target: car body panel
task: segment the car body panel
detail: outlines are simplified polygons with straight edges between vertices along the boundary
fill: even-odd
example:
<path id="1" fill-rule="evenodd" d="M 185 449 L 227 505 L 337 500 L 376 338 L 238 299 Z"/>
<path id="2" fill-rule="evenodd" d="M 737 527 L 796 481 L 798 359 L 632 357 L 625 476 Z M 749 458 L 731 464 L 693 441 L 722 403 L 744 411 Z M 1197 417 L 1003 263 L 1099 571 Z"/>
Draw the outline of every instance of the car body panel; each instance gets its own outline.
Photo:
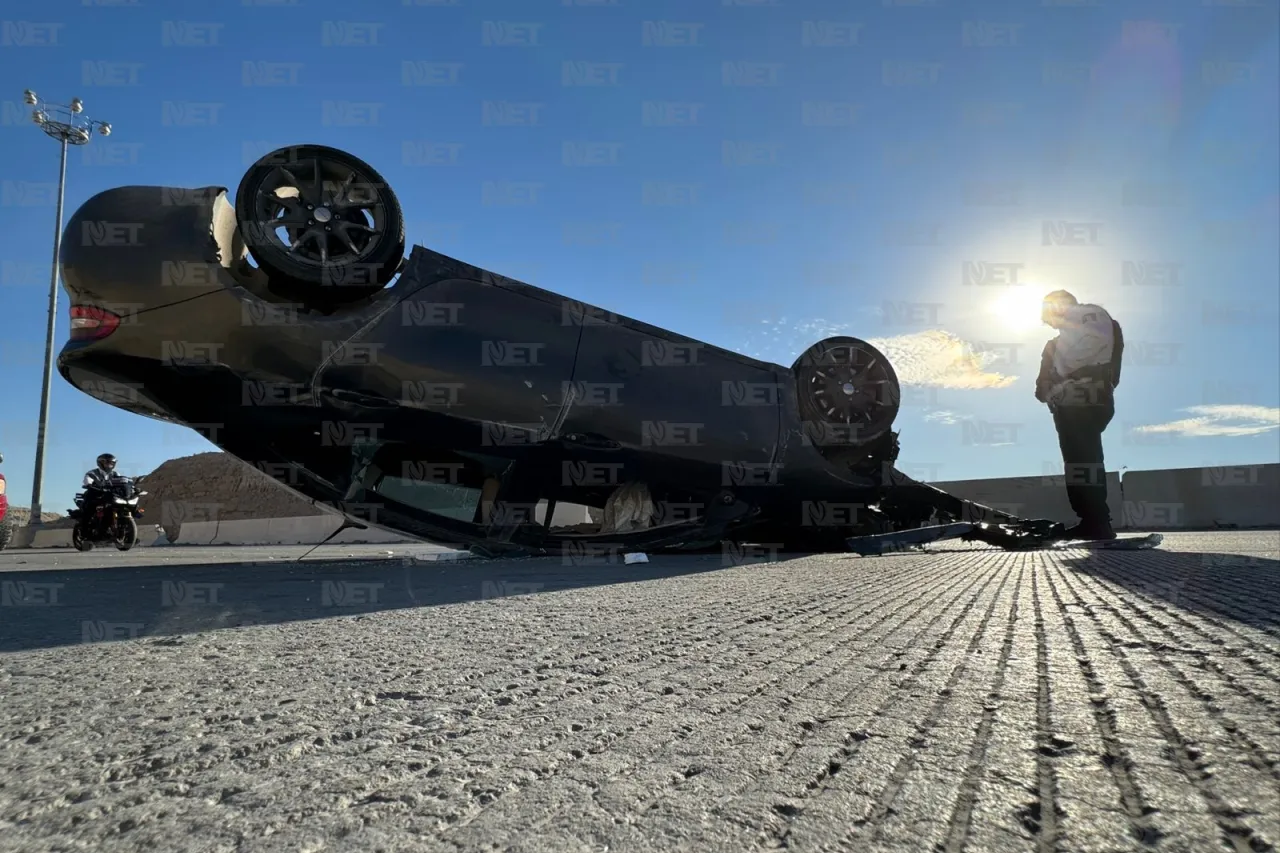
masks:
<path id="1" fill-rule="evenodd" d="M 114 305 L 122 315 L 155 310 L 224 288 L 219 272 L 233 261 L 218 241 L 227 234 L 226 210 L 219 208 L 218 199 L 225 206 L 225 188 L 216 186 L 189 189 L 155 186 L 126 186 L 99 193 L 82 203 L 65 226 L 60 256 L 63 286 L 76 304 Z"/>

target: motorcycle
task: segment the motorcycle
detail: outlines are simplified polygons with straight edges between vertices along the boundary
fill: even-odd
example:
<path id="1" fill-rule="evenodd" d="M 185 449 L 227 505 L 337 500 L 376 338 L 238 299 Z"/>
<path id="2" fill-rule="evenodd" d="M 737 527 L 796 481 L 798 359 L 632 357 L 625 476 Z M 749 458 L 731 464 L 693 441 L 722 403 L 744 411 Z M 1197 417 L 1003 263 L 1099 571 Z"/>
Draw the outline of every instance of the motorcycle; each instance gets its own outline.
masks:
<path id="1" fill-rule="evenodd" d="M 69 516 L 75 520 L 72 536 L 72 544 L 78 551 L 91 551 L 95 544 L 113 543 L 118 550 L 126 552 L 138 542 L 137 521 L 145 511 L 138 506 L 140 498 L 149 493 L 136 489 L 142 478 L 131 478 L 117 475 L 112 477 L 100 487 L 94 487 L 77 493 L 74 499 L 76 508 L 69 511 Z M 87 499 L 90 489 L 97 493 L 92 503 Z"/>

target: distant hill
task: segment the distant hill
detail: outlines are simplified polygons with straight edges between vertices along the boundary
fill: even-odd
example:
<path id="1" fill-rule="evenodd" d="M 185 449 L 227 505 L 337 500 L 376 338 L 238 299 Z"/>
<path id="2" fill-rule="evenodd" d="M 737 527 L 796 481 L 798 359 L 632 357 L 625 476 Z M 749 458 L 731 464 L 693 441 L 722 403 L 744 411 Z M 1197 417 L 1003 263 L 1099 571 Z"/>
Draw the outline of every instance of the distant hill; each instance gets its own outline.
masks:
<path id="1" fill-rule="evenodd" d="M 257 469 L 224 452 L 207 452 L 165 461 L 146 477 L 139 489 L 149 492 L 139 503 L 145 513 L 141 523 L 162 525 L 171 540 L 177 537 L 184 522 L 273 518 L 328 514 Z"/>
<path id="2" fill-rule="evenodd" d="M 4 517 L 5 522 L 15 527 L 26 526 L 30 518 L 30 508 L 10 505 Z M 65 518 L 61 515 L 53 512 L 41 512 L 42 523 L 51 524 Z"/>

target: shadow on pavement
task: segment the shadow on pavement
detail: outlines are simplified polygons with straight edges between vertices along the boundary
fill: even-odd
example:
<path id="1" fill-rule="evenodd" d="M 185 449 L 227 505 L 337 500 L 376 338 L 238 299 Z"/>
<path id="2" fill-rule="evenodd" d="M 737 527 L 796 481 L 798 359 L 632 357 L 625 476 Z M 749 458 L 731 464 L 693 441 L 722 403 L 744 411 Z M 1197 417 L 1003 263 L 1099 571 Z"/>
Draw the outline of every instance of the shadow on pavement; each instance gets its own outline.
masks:
<path id="1" fill-rule="evenodd" d="M 624 565 L 620 560 L 552 557 L 517 560 L 416 562 L 411 560 L 324 560 L 293 562 L 198 564 L 0 573 L 0 653 L 96 642 L 191 633 L 220 628 L 276 624 L 636 582 L 716 571 L 734 564 L 721 554 L 681 556 L 651 556 L 648 564 Z"/>
<path id="2" fill-rule="evenodd" d="M 1073 571 L 1091 576 L 1149 599 L 1155 599 L 1213 621 L 1228 620 L 1250 625 L 1280 638 L 1280 561 L 1255 555 L 1151 550 L 1139 552 L 1103 552 L 1087 555 L 1075 553 L 1060 555 L 1059 562 Z"/>

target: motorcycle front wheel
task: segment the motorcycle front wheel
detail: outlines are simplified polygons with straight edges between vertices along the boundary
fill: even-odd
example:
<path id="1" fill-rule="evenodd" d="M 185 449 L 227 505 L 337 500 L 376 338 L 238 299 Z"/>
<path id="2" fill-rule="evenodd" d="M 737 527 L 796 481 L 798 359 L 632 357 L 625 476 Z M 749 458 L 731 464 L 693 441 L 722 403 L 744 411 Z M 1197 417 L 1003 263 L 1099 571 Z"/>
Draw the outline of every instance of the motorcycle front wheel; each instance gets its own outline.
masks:
<path id="1" fill-rule="evenodd" d="M 118 520 L 115 531 L 114 542 L 117 549 L 121 551 L 129 551 L 138 540 L 138 533 L 136 521 L 132 516 L 126 516 Z"/>
<path id="2" fill-rule="evenodd" d="M 92 542 L 85 538 L 81 524 L 77 523 L 73 528 L 72 533 L 72 543 L 75 548 L 82 552 L 90 551 L 94 547 Z"/>

